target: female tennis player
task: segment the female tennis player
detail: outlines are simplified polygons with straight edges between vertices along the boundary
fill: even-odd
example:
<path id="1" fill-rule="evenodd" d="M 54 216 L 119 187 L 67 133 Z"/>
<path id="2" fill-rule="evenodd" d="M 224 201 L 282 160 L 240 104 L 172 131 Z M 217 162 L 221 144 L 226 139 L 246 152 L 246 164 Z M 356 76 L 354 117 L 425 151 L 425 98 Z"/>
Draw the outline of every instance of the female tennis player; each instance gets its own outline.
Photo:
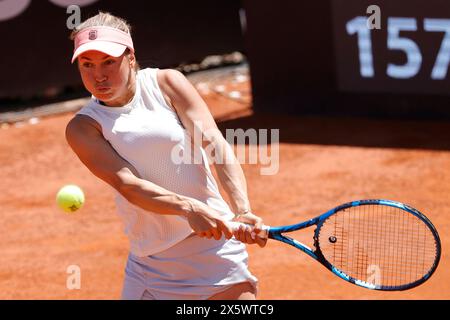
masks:
<path id="1" fill-rule="evenodd" d="M 204 101 L 183 74 L 171 69 L 148 68 L 139 70 L 129 26 L 125 20 L 107 13 L 100 13 L 77 26 L 70 38 L 75 41 L 72 62 L 76 61 L 84 86 L 92 95 L 91 101 L 72 118 L 66 127 L 66 139 L 83 164 L 96 176 L 112 186 L 116 193 L 116 204 L 130 242 L 130 251 L 126 267 L 122 299 L 255 299 L 257 291 L 257 279 L 248 271 L 248 255 L 244 243 L 265 246 L 264 240 L 253 236 L 261 231 L 262 219 L 252 213 L 247 194 L 246 182 L 242 169 L 231 148 L 218 129 Z M 230 199 L 230 207 L 223 199 L 210 169 L 206 148 L 212 148 L 227 161 L 213 162 L 219 180 Z M 229 223 L 231 219 L 247 223 L 252 226 L 233 231 Z"/>

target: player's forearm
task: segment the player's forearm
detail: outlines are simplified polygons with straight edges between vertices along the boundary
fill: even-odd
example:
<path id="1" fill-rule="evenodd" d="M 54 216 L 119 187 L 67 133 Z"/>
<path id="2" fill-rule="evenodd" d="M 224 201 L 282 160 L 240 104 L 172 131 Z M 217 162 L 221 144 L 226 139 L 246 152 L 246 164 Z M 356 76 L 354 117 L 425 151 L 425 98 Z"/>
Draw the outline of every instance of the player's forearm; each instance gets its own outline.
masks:
<path id="1" fill-rule="evenodd" d="M 227 155 L 229 160 L 222 164 L 216 163 L 215 167 L 219 180 L 225 191 L 229 196 L 231 204 L 233 211 L 237 214 L 241 214 L 251 209 L 247 193 L 247 185 L 244 173 L 240 164 L 234 155 L 230 147 L 230 151 L 232 154 Z"/>
<path id="2" fill-rule="evenodd" d="M 138 178 L 135 178 L 121 184 L 119 191 L 129 202 L 145 210 L 160 214 L 185 216 L 189 213 L 195 210 L 194 207 L 196 203 L 195 199 L 194 199 L 177 194 L 146 180 Z"/>
<path id="3" fill-rule="evenodd" d="M 215 166 L 220 182 L 230 198 L 231 206 L 235 213 L 242 213 L 251 209 L 250 204 L 247 193 L 246 181 L 241 167 L 239 163 L 235 164 L 219 164 Z"/>
<path id="4" fill-rule="evenodd" d="M 225 139 L 218 129 L 216 130 L 209 130 L 208 134 L 203 137 L 203 148 L 211 148 L 211 144 L 214 150 L 215 156 L 210 158 L 216 170 L 218 177 L 220 183 L 229 197 L 232 209 L 235 214 L 241 214 L 251 209 L 247 194 L 247 186 L 245 177 L 241 166 L 235 155 L 231 146 Z"/>

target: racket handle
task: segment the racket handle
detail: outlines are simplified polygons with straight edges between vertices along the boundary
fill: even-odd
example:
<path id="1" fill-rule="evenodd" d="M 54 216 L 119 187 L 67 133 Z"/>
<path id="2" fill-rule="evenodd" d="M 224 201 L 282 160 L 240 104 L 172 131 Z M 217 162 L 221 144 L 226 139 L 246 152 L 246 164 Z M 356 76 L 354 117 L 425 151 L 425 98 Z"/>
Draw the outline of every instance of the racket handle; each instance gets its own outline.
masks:
<path id="1" fill-rule="evenodd" d="M 258 234 L 254 234 L 256 233 L 252 232 L 251 235 L 254 240 L 256 236 L 257 236 L 262 239 L 267 239 L 268 237 L 269 226 L 263 225 L 262 228 L 261 232 Z M 243 225 L 246 227 L 254 228 L 252 227 L 254 226 L 245 223 L 234 221 L 229 221 L 228 223 L 230 224 L 233 231 L 234 232 L 238 230 L 241 225 Z"/>

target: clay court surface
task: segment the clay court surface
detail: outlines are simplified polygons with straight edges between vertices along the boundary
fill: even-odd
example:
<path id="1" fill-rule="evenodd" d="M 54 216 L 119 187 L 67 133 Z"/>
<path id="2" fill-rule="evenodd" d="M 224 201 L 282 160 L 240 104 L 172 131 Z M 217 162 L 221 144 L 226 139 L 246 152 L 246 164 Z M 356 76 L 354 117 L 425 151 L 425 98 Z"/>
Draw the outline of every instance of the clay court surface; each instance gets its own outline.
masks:
<path id="1" fill-rule="evenodd" d="M 253 114 L 251 107 L 251 98 L 233 100 L 208 88 L 204 83 L 199 88 L 223 131 L 228 128 L 280 129 L 279 172 L 273 175 L 261 175 L 260 169 L 269 166 L 260 163 L 243 165 L 248 184 L 249 194 L 254 212 L 263 217 L 266 224 L 273 225 L 289 224 L 312 218 L 341 203 L 366 198 L 385 198 L 408 203 L 425 213 L 433 222 L 440 234 L 443 250 L 440 264 L 436 272 L 428 282 L 412 290 L 401 292 L 376 292 L 354 286 L 336 277 L 308 256 L 281 243 L 271 242 L 264 248 L 249 246 L 250 268 L 260 280 L 259 299 L 450 299 L 450 260 L 447 249 L 450 245 L 450 122 L 379 120 Z M 119 299 L 128 249 L 128 243 L 115 210 L 111 188 L 91 174 L 71 151 L 64 138 L 64 130 L 73 113 L 43 117 L 37 124 L 3 125 L 0 131 L 0 213 L 0 299 Z M 75 214 L 67 215 L 55 206 L 55 195 L 60 187 L 70 183 L 77 184 L 85 191 L 86 205 Z M 67 270 L 72 264 L 81 268 L 81 290 L 66 289 Z M 221 79 L 228 93 L 235 84 L 241 92 L 248 91 L 248 82 L 235 83 L 229 79 Z M 300 231 L 300 239 L 311 245 L 310 230 Z"/>

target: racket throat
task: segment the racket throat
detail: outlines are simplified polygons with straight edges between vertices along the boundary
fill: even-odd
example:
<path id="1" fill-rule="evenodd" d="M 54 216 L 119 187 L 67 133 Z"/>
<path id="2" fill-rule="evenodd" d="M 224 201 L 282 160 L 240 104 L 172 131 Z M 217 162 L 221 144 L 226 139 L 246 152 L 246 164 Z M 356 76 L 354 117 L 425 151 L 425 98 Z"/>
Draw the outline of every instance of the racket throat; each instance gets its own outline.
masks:
<path id="1" fill-rule="evenodd" d="M 317 254 L 309 247 L 306 245 L 302 243 L 297 240 L 287 236 L 285 236 L 280 233 L 269 233 L 269 238 L 284 242 L 298 249 L 307 254 L 313 258 L 317 260 L 318 258 Z M 315 239 L 314 246 L 315 246 L 316 241 Z"/>

